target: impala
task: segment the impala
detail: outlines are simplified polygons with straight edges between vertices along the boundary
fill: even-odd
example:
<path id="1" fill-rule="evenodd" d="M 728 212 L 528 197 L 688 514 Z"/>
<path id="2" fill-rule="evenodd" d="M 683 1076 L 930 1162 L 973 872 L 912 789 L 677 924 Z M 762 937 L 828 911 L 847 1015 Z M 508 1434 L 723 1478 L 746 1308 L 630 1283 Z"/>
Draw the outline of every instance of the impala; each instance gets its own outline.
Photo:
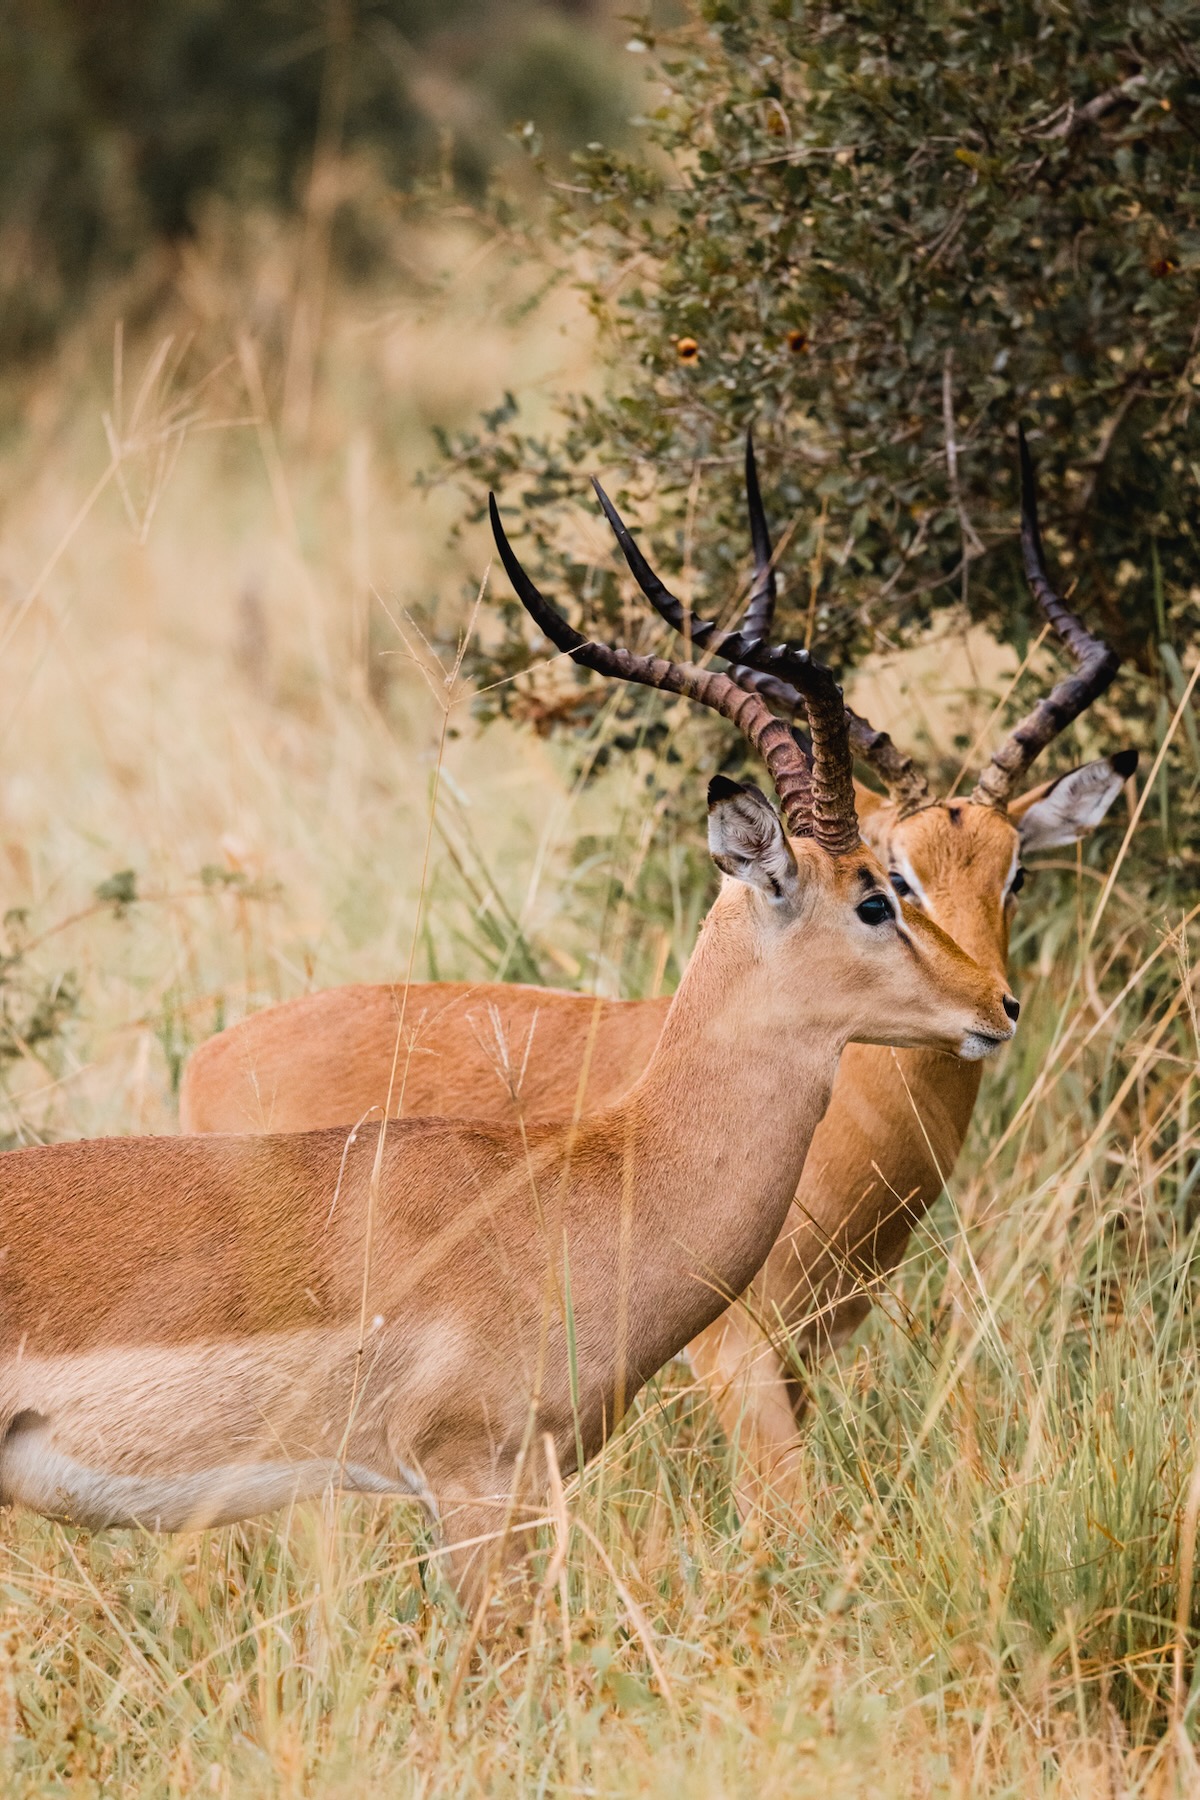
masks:
<path id="1" fill-rule="evenodd" d="M 736 724 L 770 771 L 787 828 L 759 790 L 718 777 L 709 788 L 709 842 L 724 881 L 641 1077 L 621 1100 L 543 1128 L 426 1118 L 285 1136 L 116 1139 L 24 1149 L 0 1157 L 0 1499 L 95 1528 L 121 1524 L 170 1529 L 234 1520 L 325 1489 L 417 1495 L 441 1520 L 452 1575 L 465 1599 L 483 1600 L 493 1571 L 519 1551 L 512 1518 L 556 1463 L 567 1472 L 596 1450 L 642 1384 L 750 1282 L 780 1231 L 846 1041 L 855 1036 L 981 1058 L 1012 1036 L 1015 1005 L 999 973 L 981 969 L 932 922 L 891 894 L 882 865 L 859 843 L 844 708 L 830 673 L 803 657 L 790 669 L 807 709 L 812 749 L 806 757 L 787 725 L 728 675 L 583 641 L 523 577 L 522 597 L 544 631 L 590 669 L 697 700 Z"/>
<path id="2" fill-rule="evenodd" d="M 189 1061 L 181 1093 L 181 1123 L 188 1132 L 298 1130 L 386 1115 L 429 1114 L 543 1124 L 615 1101 L 647 1067 L 668 1016 L 669 999 L 621 1002 L 524 985 L 446 983 L 342 986 L 269 1008 L 209 1040 Z M 782 1232 L 744 1305 L 728 1309 L 691 1343 L 690 1354 L 738 1456 L 742 1510 L 772 1491 L 793 1500 L 799 1484 L 806 1366 L 849 1336 L 868 1312 L 879 1283 L 900 1261 L 913 1228 L 936 1198 L 959 1156 L 978 1091 L 981 1067 L 933 1048 L 893 1050 L 855 1041 L 848 1045 Z M 1080 666 L 1000 745 L 970 799 L 937 801 L 913 761 L 847 707 L 849 741 L 885 784 L 886 794 L 856 789 L 862 832 L 906 901 L 942 926 L 976 961 L 1000 977 L 1026 854 L 1078 841 L 1100 822 L 1136 765 L 1136 751 L 1120 751 L 1014 796 L 1012 791 L 1034 756 L 1113 680 L 1118 663 L 1053 593 L 1045 573 L 1031 462 L 1021 435 L 1022 550 L 1034 599 Z M 674 627 L 730 660 L 732 678 L 793 714 L 804 709 L 787 672 L 794 653 L 765 646 L 776 600 L 772 550 L 748 440 L 746 472 L 756 577 L 741 634 L 722 633 L 686 612 L 658 581 L 600 489 L 601 500 L 639 584 Z M 526 579 L 501 539 L 501 550 L 520 592 Z"/>

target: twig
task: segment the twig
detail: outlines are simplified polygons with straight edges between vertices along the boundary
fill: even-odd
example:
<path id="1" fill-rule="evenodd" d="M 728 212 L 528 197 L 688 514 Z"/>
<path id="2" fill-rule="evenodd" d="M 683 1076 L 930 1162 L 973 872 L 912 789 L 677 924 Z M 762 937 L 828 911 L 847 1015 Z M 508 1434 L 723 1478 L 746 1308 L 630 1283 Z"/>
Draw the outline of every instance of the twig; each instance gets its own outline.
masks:
<path id="1" fill-rule="evenodd" d="M 1128 99 L 1148 85 L 1148 76 L 1137 74 L 1102 92 L 1077 109 L 1073 101 L 1068 101 L 1065 106 L 1048 115 L 1029 135 L 1043 139 L 1068 139 L 1086 125 L 1097 121 L 1122 100 Z M 1058 120 L 1051 126 L 1049 120 Z"/>
<path id="2" fill-rule="evenodd" d="M 953 395 L 953 347 L 946 349 L 943 366 L 942 389 L 946 460 L 950 491 L 962 532 L 963 550 L 961 569 L 961 597 L 964 607 L 967 603 L 970 562 L 984 553 L 984 546 L 970 521 L 961 492 L 958 469 L 958 449 L 955 425 Z"/>

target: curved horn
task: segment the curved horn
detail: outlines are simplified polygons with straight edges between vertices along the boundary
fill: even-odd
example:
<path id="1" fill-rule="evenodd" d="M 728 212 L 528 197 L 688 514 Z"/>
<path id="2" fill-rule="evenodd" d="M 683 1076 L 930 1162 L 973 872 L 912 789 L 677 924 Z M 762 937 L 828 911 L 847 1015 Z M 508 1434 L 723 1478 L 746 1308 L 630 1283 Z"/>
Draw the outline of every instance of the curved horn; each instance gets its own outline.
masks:
<path id="1" fill-rule="evenodd" d="M 808 717 L 812 742 L 812 773 L 815 837 L 830 853 L 839 854 L 858 843 L 847 713 L 840 692 L 829 670 L 812 659 L 807 651 L 789 646 L 768 646 L 739 632 L 724 632 L 692 614 L 664 585 L 645 559 L 599 482 L 593 479 L 594 489 L 636 581 L 664 620 L 695 644 L 706 645 L 732 663 L 778 679 L 789 691 L 793 713 L 802 705 Z M 768 692 L 764 685 L 747 681 L 739 675 L 737 684 L 746 691 Z M 836 724 L 829 710 L 830 695 L 836 696 Z M 777 686 L 772 692 L 777 699 L 782 691 Z"/>
<path id="2" fill-rule="evenodd" d="M 926 779 L 910 758 L 901 752 L 887 733 L 875 729 L 870 722 L 847 704 L 844 708 L 849 741 L 853 755 L 875 769 L 898 804 L 901 818 L 931 803 L 932 798 Z M 763 672 L 743 663 L 731 663 L 728 672 L 738 685 L 761 695 L 772 704 L 797 717 L 805 717 L 803 696 L 797 687 L 777 675 Z M 793 731 L 806 747 L 807 742 L 797 725 L 793 724 Z"/>
<path id="3" fill-rule="evenodd" d="M 901 818 L 929 804 L 932 798 L 926 778 L 909 757 L 900 752 L 887 733 L 873 728 L 868 721 L 847 705 L 846 716 L 852 752 L 880 775 L 892 797 L 897 801 Z M 755 559 L 755 582 L 741 627 L 741 636 L 763 639 L 773 624 L 776 596 L 776 579 L 771 540 L 758 481 L 751 429 L 746 430 L 746 484 L 750 527 Z M 786 682 L 768 677 L 758 690 L 795 712 L 798 692 Z"/>
<path id="4" fill-rule="evenodd" d="M 849 742 L 847 720 L 842 691 L 828 670 L 811 659 L 806 651 L 798 651 L 792 672 L 807 711 L 811 741 L 812 801 L 815 839 L 834 855 L 851 852 L 859 842 L 853 775 L 853 758 Z M 805 680 L 799 680 L 799 657 L 807 659 Z M 819 672 L 822 679 L 816 682 L 811 678 Z"/>
<path id="5" fill-rule="evenodd" d="M 1010 733 L 991 758 L 969 798 L 975 803 L 1004 808 L 1015 784 L 1039 753 L 1111 684 L 1120 666 L 1120 658 L 1103 640 L 1091 633 L 1051 586 L 1045 568 L 1038 517 L 1035 473 L 1024 430 L 1018 425 L 1021 496 L 1021 549 L 1026 579 L 1038 606 L 1076 663 L 1077 672 L 1062 679 Z"/>
<path id="6" fill-rule="evenodd" d="M 741 633 L 752 638 L 763 639 L 772 628 L 777 594 L 776 573 L 773 560 L 773 549 L 758 482 L 752 432 L 749 428 L 746 435 L 745 462 L 745 477 L 750 530 L 755 564 L 754 584 L 741 624 Z"/>
<path id="7" fill-rule="evenodd" d="M 851 744 L 855 754 L 879 775 L 892 798 L 897 802 L 898 817 L 903 818 L 932 804 L 933 799 L 927 778 L 911 757 L 902 752 L 886 732 L 872 727 L 868 720 L 847 708 L 847 720 Z"/>
<path id="8" fill-rule="evenodd" d="M 647 562 L 602 486 L 593 478 L 594 489 L 636 582 L 663 618 L 691 644 L 708 649 L 730 662 L 738 685 L 757 692 L 796 716 L 805 704 L 804 669 L 809 663 L 808 653 L 784 644 L 770 646 L 739 631 L 727 632 L 695 614 L 671 594 Z M 901 752 L 886 732 L 877 730 L 847 705 L 845 715 L 851 750 L 880 775 L 904 816 L 932 802 L 928 782 L 912 760 Z"/>
<path id="9" fill-rule="evenodd" d="M 494 538 L 502 561 L 518 597 L 545 636 L 578 663 L 600 674 L 687 696 L 708 707 L 735 724 L 767 766 L 780 801 L 787 830 L 792 837 L 812 836 L 823 845 L 824 811 L 817 811 L 809 765 L 785 722 L 772 714 L 760 697 L 739 687 L 729 676 L 692 664 L 676 664 L 663 659 L 636 655 L 624 648 L 590 641 L 577 632 L 536 587 L 520 565 L 505 534 L 494 495 L 489 495 L 489 510 Z M 831 689 L 833 678 L 824 670 Z"/>

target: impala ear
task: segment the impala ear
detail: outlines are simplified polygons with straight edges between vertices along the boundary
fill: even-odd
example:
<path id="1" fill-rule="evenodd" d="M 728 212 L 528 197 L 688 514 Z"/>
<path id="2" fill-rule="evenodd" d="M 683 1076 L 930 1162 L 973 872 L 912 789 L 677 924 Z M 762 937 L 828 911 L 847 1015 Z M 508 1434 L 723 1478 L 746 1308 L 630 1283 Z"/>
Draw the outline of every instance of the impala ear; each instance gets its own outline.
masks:
<path id="1" fill-rule="evenodd" d="M 776 812 L 762 792 L 751 783 L 737 783 L 717 775 L 708 787 L 708 838 L 710 851 L 718 867 L 726 874 L 764 893 L 775 905 L 793 904 L 801 892 L 797 863 Z"/>
<path id="2" fill-rule="evenodd" d="M 1137 765 L 1138 751 L 1127 750 L 1085 765 L 1037 787 L 1009 803 L 1008 816 L 1018 830 L 1022 854 L 1067 845 L 1080 840 L 1099 825 Z"/>
<path id="3" fill-rule="evenodd" d="M 854 782 L 855 804 L 857 816 L 861 826 L 874 814 L 891 803 L 888 794 L 879 792 L 866 786 L 855 777 Z"/>

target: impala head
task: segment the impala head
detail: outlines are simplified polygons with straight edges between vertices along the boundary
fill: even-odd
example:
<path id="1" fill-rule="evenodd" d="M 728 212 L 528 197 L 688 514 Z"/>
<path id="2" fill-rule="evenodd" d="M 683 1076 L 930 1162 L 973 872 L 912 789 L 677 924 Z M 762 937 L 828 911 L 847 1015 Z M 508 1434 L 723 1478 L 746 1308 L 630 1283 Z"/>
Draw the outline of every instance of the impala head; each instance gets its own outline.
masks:
<path id="1" fill-rule="evenodd" d="M 998 971 L 1004 969 L 1011 927 L 1026 874 L 1024 858 L 1034 852 L 1070 845 L 1086 836 L 1103 818 L 1137 764 L 1137 751 L 1126 750 L 1084 765 L 1024 792 L 1002 809 L 962 798 L 929 804 L 909 813 L 893 799 L 859 788 L 858 805 L 864 837 L 885 866 L 895 893 L 938 923 L 979 962 Z"/>
<path id="2" fill-rule="evenodd" d="M 1023 856 L 1080 841 L 1100 823 L 1138 762 L 1136 750 L 1123 750 L 1025 791 L 1016 791 L 1037 754 L 1111 684 L 1120 663 L 1112 650 L 1088 631 L 1052 589 L 1044 567 L 1032 463 L 1023 429 L 1019 433 L 1022 511 L 1021 542 L 1026 578 L 1041 611 L 1078 666 L 1003 739 L 968 798 L 938 801 L 912 759 L 849 707 L 844 710 L 851 749 L 885 783 L 886 795 L 858 786 L 857 807 L 863 837 L 888 872 L 890 885 L 909 910 L 935 921 L 974 959 L 997 974 L 1004 970 L 1010 928 L 1024 877 Z M 767 643 L 776 598 L 775 563 L 757 479 L 752 441 L 747 437 L 745 472 L 756 574 L 740 631 L 725 631 L 691 613 L 666 589 L 642 556 L 599 484 L 596 490 L 636 580 L 659 613 L 689 640 L 727 659 L 731 679 L 794 716 L 803 712 L 803 695 L 792 668 L 798 653 L 789 645 Z"/>
<path id="3" fill-rule="evenodd" d="M 762 1029 L 785 1029 L 787 1016 L 802 1009 L 809 1024 L 819 1018 L 831 1035 L 846 1041 L 941 1049 L 971 1061 L 990 1055 L 1013 1035 L 1018 1010 L 1002 972 L 981 968 L 935 921 L 902 902 L 892 890 L 882 865 L 860 840 L 831 852 L 810 833 L 786 832 L 770 802 L 755 786 L 716 777 L 709 786 L 709 847 L 727 879 L 712 916 L 716 929 L 735 928 L 741 947 L 749 935 L 770 991 L 756 1008 Z"/>
<path id="4" fill-rule="evenodd" d="M 783 819 L 757 787 L 716 778 L 709 789 L 709 843 L 715 860 L 727 878 L 706 928 L 718 954 L 728 944 L 730 980 L 755 980 L 755 1017 L 764 1030 L 786 1028 L 791 1014 L 821 1021 L 835 1039 L 936 1047 L 972 1060 L 987 1055 L 1012 1036 L 1017 1009 L 1002 977 L 979 966 L 934 922 L 896 900 L 881 862 L 861 843 L 855 807 L 852 761 L 842 696 L 830 672 L 803 652 L 791 652 L 789 675 L 808 721 L 811 744 L 807 751 L 752 687 L 694 663 L 675 663 L 586 639 L 542 596 L 518 563 L 503 530 L 494 496 L 490 504 L 495 541 L 514 588 L 541 631 L 560 649 L 596 672 L 688 697 L 736 723 L 772 776 Z"/>
<path id="5" fill-rule="evenodd" d="M 1077 665 L 1010 733 L 994 752 L 969 797 L 936 802 L 924 778 L 909 763 L 905 769 L 876 765 L 888 788 L 888 795 L 860 799 L 864 833 L 888 868 L 894 889 L 943 925 L 977 960 L 1002 969 L 1028 854 L 1077 843 L 1100 823 L 1138 763 L 1136 750 L 1123 750 L 1021 792 L 1017 791 L 1034 758 L 1112 682 L 1120 665 L 1114 652 L 1089 631 L 1053 590 L 1046 573 L 1038 520 L 1035 478 L 1024 430 L 1019 431 L 1021 487 L 1021 545 L 1026 577 L 1036 603 Z"/>

